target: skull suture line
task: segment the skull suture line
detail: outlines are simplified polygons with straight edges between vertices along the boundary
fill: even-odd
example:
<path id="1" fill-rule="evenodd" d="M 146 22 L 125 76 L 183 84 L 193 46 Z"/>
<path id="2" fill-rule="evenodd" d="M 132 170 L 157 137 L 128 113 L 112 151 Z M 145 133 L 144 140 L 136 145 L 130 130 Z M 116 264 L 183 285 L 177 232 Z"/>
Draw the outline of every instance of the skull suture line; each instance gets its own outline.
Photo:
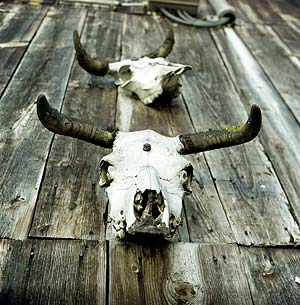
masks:
<path id="1" fill-rule="evenodd" d="M 181 220 L 182 201 L 184 194 L 192 192 L 190 188 L 192 178 L 193 166 L 181 155 L 196 153 L 241 144 L 249 141 L 256 137 L 261 127 L 261 112 L 259 106 L 253 105 L 248 119 L 245 124 L 228 128 L 171 137 L 163 136 L 151 130 L 147 130 L 132 132 L 107 131 L 93 125 L 59 113 L 56 109 L 52 108 L 43 94 L 37 98 L 37 112 L 40 120 L 46 128 L 55 133 L 76 138 L 107 148 L 112 148 L 113 152 L 101 159 L 100 166 L 100 185 L 106 188 L 110 203 L 110 217 L 117 236 L 123 238 L 126 232 L 130 234 L 145 233 L 160 235 L 166 238 L 172 237 Z"/>
<path id="2" fill-rule="evenodd" d="M 115 84 L 137 95 L 140 100 L 145 104 L 150 104 L 157 98 L 163 94 L 165 94 L 171 97 L 175 97 L 179 95 L 181 86 L 180 79 L 181 74 L 190 69 L 190 66 L 183 65 L 169 62 L 164 59 L 172 50 L 174 43 L 174 33 L 172 28 L 170 28 L 167 37 L 161 46 L 156 50 L 143 56 L 137 60 L 126 59 L 121 61 L 110 63 L 105 63 L 91 58 L 84 49 L 80 41 L 78 33 L 74 30 L 74 44 L 79 65 L 88 72 L 95 75 L 102 76 L 109 74 L 113 75 L 115 78 Z"/>

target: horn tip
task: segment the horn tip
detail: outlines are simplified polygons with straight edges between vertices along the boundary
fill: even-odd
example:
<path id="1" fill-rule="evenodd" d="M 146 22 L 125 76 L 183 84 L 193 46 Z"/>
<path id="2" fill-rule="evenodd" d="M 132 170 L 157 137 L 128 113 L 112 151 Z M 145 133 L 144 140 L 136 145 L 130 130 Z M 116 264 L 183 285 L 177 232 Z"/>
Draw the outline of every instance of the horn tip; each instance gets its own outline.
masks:
<path id="1" fill-rule="evenodd" d="M 42 109 L 48 108 L 50 106 L 46 97 L 44 94 L 39 94 L 36 100 L 37 106 L 37 108 L 41 110 Z"/>
<path id="2" fill-rule="evenodd" d="M 251 107 L 250 114 L 250 118 L 256 122 L 260 124 L 261 124 L 262 116 L 261 110 L 259 106 L 255 104 L 254 103 Z"/>
<path id="3" fill-rule="evenodd" d="M 40 94 L 37 98 L 37 113 L 38 117 L 43 124 L 44 126 L 48 121 L 51 116 L 52 117 L 55 112 L 55 109 L 52 108 L 49 103 L 45 95 L 44 94 Z"/>
<path id="4" fill-rule="evenodd" d="M 80 40 L 79 39 L 79 35 L 77 30 L 74 30 L 73 33 L 73 37 L 74 41 Z"/>
<path id="5" fill-rule="evenodd" d="M 246 124 L 247 127 L 246 127 L 249 131 L 249 141 L 255 138 L 258 134 L 261 128 L 262 124 L 262 115 L 260 107 L 255 104 L 254 103 L 251 107 L 250 114 L 248 120 Z"/>

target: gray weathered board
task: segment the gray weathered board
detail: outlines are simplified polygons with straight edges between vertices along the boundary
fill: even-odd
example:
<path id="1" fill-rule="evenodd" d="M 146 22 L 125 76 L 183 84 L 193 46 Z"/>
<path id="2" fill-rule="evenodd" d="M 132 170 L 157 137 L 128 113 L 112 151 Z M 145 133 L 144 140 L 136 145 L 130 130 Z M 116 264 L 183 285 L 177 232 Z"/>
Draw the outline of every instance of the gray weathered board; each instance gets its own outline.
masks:
<path id="1" fill-rule="evenodd" d="M 147 107 L 121 89 L 116 89 L 111 78 L 92 77 L 80 68 L 74 57 L 72 31 L 77 29 L 84 45 L 93 56 L 114 60 L 140 56 L 156 48 L 165 37 L 166 19 L 159 16 L 134 16 L 102 10 L 95 6 L 78 7 L 27 5 L 0 3 L 0 305 L 31 304 L 203 304 L 299 305 L 300 301 L 300 285 L 295 281 L 300 275 L 300 251 L 297 247 L 300 240 L 300 115 L 299 100 L 300 4 L 295 1 L 273 0 L 229 1 L 245 23 L 242 27 L 203 29 L 174 24 L 176 44 L 169 60 L 191 65 L 194 70 L 184 73 L 182 95 L 176 99 Z M 246 120 L 251 104 L 256 103 L 263 110 L 263 125 L 259 138 L 245 145 L 186 157 L 194 164 L 193 193 L 184 199 L 183 224 L 173 242 L 133 241 L 122 242 L 114 240 L 108 220 L 109 205 L 105 191 L 98 187 L 99 159 L 110 151 L 78 140 L 55 135 L 43 128 L 36 116 L 35 99 L 40 92 L 46 94 L 51 104 L 65 113 L 103 126 L 116 127 L 123 131 L 153 129 L 168 136 L 239 124 Z M 211 9 L 207 1 L 202 0 L 199 6 L 199 15 L 206 15 Z"/>
<path id="2" fill-rule="evenodd" d="M 0 240 L 0 304 L 33 304 L 38 305 L 49 304 L 75 304 L 96 305 L 113 304 L 131 305 L 174 304 L 258 305 L 262 304 L 279 305 L 284 304 L 299 305 L 299 286 L 294 279 L 300 272 L 300 251 L 293 249 L 259 249 L 226 244 L 214 245 L 191 243 L 171 243 L 141 244 L 118 242 L 110 242 L 109 247 L 105 242 L 66 240 L 49 240 L 28 240 L 24 241 Z"/>
<path id="3" fill-rule="evenodd" d="M 24 54 L 29 43 L 32 39 L 44 16 L 47 10 L 46 8 L 37 7 L 35 8 L 31 8 L 27 6 L 18 6 L 8 5 L 5 9 L 9 13 L 5 14 L 0 14 L 0 59 L 1 57 L 0 66 L 0 96 L 1 96 L 13 72 L 15 71 L 16 67 Z"/>
<path id="4" fill-rule="evenodd" d="M 71 10 L 57 9 L 53 8 L 49 10 L 44 20 L 1 98 L 0 109 L 1 140 L 0 145 L 1 149 L 0 162 L 0 186 L 1 190 L 0 199 L 1 204 L 0 225 L 0 237 L 26 238 L 30 228 L 43 173 L 53 135 L 42 128 L 37 118 L 35 108 L 35 99 L 39 93 L 44 93 L 51 97 L 54 106 L 60 108 L 69 76 L 70 70 L 74 57 L 74 51 L 72 47 L 72 30 L 82 27 L 86 12 L 84 10 L 75 12 Z"/>

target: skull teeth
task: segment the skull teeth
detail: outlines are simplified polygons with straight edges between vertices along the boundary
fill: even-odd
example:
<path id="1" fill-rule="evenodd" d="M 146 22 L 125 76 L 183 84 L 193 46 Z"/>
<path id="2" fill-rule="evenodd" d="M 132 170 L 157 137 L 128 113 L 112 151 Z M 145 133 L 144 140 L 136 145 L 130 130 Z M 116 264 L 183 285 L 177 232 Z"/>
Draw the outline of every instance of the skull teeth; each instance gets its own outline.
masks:
<path id="1" fill-rule="evenodd" d="M 121 230 L 116 231 L 116 237 L 120 239 L 124 239 L 125 237 L 125 230 L 123 229 L 119 229 Z"/>

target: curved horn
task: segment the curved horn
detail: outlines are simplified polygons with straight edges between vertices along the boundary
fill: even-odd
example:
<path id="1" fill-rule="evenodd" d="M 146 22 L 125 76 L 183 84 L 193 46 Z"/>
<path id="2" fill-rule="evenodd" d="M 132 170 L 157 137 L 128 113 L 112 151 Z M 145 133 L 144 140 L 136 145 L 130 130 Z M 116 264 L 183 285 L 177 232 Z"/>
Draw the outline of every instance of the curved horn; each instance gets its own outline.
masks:
<path id="1" fill-rule="evenodd" d="M 49 130 L 55 133 L 83 140 L 94 144 L 100 146 L 107 148 L 112 148 L 116 134 L 116 132 L 110 132 L 88 123 L 83 122 L 79 120 L 60 113 L 55 109 L 50 106 L 45 95 L 42 94 L 37 97 L 37 113 L 40 120 L 45 127 Z"/>
<path id="2" fill-rule="evenodd" d="M 76 52 L 76 56 L 79 64 L 83 69 L 92 74 L 99 76 L 104 76 L 108 71 L 108 63 L 102 62 L 98 60 L 94 60 L 91 56 L 87 54 L 82 45 L 77 31 L 73 31 L 73 37 L 74 45 Z"/>
<path id="3" fill-rule="evenodd" d="M 172 50 L 175 41 L 174 38 L 174 32 L 172 27 L 170 26 L 168 31 L 167 36 L 165 40 L 159 48 L 152 52 L 141 57 L 157 58 L 155 57 L 164 57 L 164 58 L 168 56 Z"/>
<path id="4" fill-rule="evenodd" d="M 246 123 L 238 126 L 234 126 L 220 130 L 215 130 L 184 135 L 180 135 L 179 139 L 183 146 L 178 153 L 185 154 L 189 154 L 201 152 L 221 148 L 228 147 L 245 143 L 255 138 L 260 130 L 262 120 L 261 111 L 259 107 L 255 105 L 252 105 L 249 117 Z"/>

